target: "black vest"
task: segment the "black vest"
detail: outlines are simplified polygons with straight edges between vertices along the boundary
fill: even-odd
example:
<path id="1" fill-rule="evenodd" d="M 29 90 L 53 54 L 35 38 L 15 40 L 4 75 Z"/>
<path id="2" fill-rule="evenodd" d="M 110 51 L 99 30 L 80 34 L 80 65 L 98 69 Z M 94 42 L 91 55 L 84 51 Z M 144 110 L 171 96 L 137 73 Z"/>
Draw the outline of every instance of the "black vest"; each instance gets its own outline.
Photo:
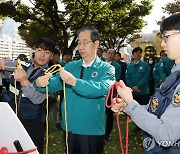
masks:
<path id="1" fill-rule="evenodd" d="M 21 119 L 34 119 L 38 120 L 42 122 L 45 122 L 46 110 L 46 100 L 44 101 L 40 104 L 35 104 L 31 102 L 28 98 L 22 96 L 21 86 L 19 82 L 17 82 L 17 89 L 19 90 L 18 101 L 18 117 Z M 30 75 L 30 78 L 28 78 L 29 82 L 32 83 L 39 77 L 44 75 L 44 70 L 43 70 L 38 73 L 39 74 L 33 75 L 31 76 L 32 72 Z M 14 77 L 12 76 L 10 80 L 10 84 L 11 83 L 13 87 L 14 85 Z M 29 67 L 22 65 L 23 69 L 27 72 L 27 71 L 29 68 Z"/>

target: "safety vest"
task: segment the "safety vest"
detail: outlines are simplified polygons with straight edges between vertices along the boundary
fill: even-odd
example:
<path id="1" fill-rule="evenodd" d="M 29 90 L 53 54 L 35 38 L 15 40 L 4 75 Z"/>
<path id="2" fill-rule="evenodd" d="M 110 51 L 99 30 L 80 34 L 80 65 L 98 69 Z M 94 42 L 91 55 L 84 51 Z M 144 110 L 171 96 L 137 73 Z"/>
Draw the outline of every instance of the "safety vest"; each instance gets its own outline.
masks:
<path id="1" fill-rule="evenodd" d="M 152 97 L 151 97 L 148 109 L 148 112 L 155 115 L 160 119 L 161 115 L 165 112 L 166 108 L 171 104 L 174 98 L 173 97 L 176 88 L 180 83 L 180 70 L 173 72 L 164 82 L 160 88 L 160 89 L 156 91 Z M 180 154 L 180 147 L 178 144 L 174 143 L 173 146 L 164 147 L 159 145 L 152 136 L 146 133 L 144 137 L 143 143 L 144 149 L 145 150 L 144 154 Z M 179 142 L 179 139 L 178 141 L 175 142 Z"/>
<path id="2" fill-rule="evenodd" d="M 45 100 L 40 104 L 35 104 L 31 102 L 28 98 L 23 96 L 21 88 L 21 85 L 18 81 L 17 83 L 17 89 L 19 90 L 18 99 L 18 117 L 21 119 L 37 119 L 42 122 L 45 122 L 46 109 L 45 104 L 46 104 L 46 100 Z M 14 96 L 9 100 L 7 101 L 14 111 L 15 111 L 14 94 L 10 92 L 7 92 L 7 94 L 6 98 L 11 98 L 9 97 Z M 44 70 L 43 70 L 38 73 L 39 74 L 33 75 L 29 78 L 28 79 L 30 83 L 32 83 L 39 77 L 44 75 Z M 10 79 L 10 83 L 14 88 L 14 78 L 13 75 Z M 27 65 L 22 65 L 23 69 L 27 72 L 27 71 L 31 65 L 25 66 Z"/>

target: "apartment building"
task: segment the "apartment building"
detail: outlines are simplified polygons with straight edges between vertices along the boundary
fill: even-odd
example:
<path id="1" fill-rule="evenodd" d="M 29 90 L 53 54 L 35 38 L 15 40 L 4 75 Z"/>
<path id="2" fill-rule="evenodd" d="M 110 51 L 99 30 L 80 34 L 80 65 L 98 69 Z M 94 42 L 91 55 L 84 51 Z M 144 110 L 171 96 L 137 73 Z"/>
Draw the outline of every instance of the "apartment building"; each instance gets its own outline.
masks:
<path id="1" fill-rule="evenodd" d="M 6 59 L 10 59 L 13 60 L 17 58 L 19 56 L 17 55 L 23 54 L 27 55 L 29 58 L 32 52 L 32 49 L 27 47 L 26 43 L 20 37 L 17 33 L 16 34 L 14 30 L 11 29 L 14 28 L 14 29 L 17 27 L 13 27 L 11 24 L 11 27 L 8 27 L 8 23 L 4 24 L 6 21 L 7 20 L 2 21 L 1 19 L 0 24 L 0 58 Z M 6 28 L 6 30 L 3 29 Z M 9 20 L 11 19 L 6 19 Z"/>
<path id="2" fill-rule="evenodd" d="M 27 55 L 29 57 L 31 55 L 32 51 L 32 49 L 27 47 L 25 43 L 26 42 L 21 41 L 13 42 L 15 41 L 11 41 L 7 40 L 9 41 L 4 40 L 4 38 L 0 37 L 0 58 L 6 59 L 10 59 L 13 60 L 17 58 L 19 56 L 17 55 L 23 54 Z"/>

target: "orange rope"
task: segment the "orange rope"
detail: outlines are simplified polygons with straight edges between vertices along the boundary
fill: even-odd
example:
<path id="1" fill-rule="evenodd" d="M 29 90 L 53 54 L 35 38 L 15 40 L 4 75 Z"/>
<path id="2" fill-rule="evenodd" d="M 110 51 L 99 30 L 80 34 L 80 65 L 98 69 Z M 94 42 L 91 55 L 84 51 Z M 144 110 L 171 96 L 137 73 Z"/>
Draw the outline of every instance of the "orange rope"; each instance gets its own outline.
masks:
<path id="1" fill-rule="evenodd" d="M 68 139 L 68 127 L 67 118 L 66 103 L 66 93 L 65 86 L 65 82 L 63 82 L 64 96 L 64 104 L 65 120 L 66 136 L 66 153 L 69 154 Z M 47 75 L 50 75 L 59 71 L 59 69 L 63 69 L 60 64 L 57 64 L 53 65 L 45 71 L 46 76 Z M 46 154 L 47 154 L 48 148 L 48 130 L 47 128 L 46 137 Z M 48 86 L 46 86 L 46 93 L 47 105 L 48 103 Z M 48 129 L 48 109 L 47 109 L 46 122 L 46 126 Z M 55 70 L 58 66 L 60 68 L 56 70 Z M 46 108 L 48 108 L 48 104 L 47 106 Z"/>
<path id="2" fill-rule="evenodd" d="M 17 116 L 18 112 L 18 108 L 17 95 L 17 82 L 18 81 L 14 80 L 14 87 L 15 85 L 14 90 L 15 90 L 14 93 L 15 99 L 14 97 L 15 101 L 15 112 Z M 10 68 L 20 70 L 24 69 L 23 68 L 21 64 L 21 60 L 19 59 L 17 59 L 17 66 L 16 67 L 10 66 L 3 66 L 6 68 Z"/>
<path id="3" fill-rule="evenodd" d="M 48 142 L 49 144 L 48 140 L 49 142 L 48 138 L 49 134 L 48 136 L 49 133 L 48 128 L 49 130 L 48 125 L 49 127 L 48 122 L 48 111 L 49 113 L 48 108 L 48 103 L 49 105 L 48 98 L 48 86 L 46 86 L 46 113 L 47 111 L 46 116 L 46 154 L 48 154 Z"/>

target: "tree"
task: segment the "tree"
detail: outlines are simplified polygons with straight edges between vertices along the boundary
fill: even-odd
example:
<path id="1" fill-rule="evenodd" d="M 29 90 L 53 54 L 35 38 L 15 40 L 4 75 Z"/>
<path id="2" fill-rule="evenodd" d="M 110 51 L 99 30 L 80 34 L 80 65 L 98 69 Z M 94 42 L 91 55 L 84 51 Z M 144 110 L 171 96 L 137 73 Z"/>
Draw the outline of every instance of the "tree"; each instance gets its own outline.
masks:
<path id="1" fill-rule="evenodd" d="M 25 40 L 29 47 L 33 47 L 34 44 L 38 38 L 44 36 L 49 37 L 53 39 L 60 50 L 63 51 L 69 49 L 73 51 L 77 45 L 77 40 L 76 31 L 80 28 L 86 26 L 95 26 L 100 31 L 101 35 L 101 45 L 106 48 L 114 48 L 118 50 L 124 45 L 124 41 L 136 32 L 140 31 L 145 24 L 142 18 L 150 13 L 152 0 L 142 0 L 140 4 L 136 4 L 134 0 L 67 0 L 63 0 L 59 1 L 65 6 L 65 11 L 60 11 L 56 0 L 29 0 L 33 6 L 27 6 L 21 3 L 20 0 L 15 1 L 13 0 L 8 1 L 4 0 L 0 5 L 0 15 L 4 16 L 8 16 L 12 18 L 17 22 L 22 23 L 19 29 L 19 33 L 24 40 Z"/>
<path id="2" fill-rule="evenodd" d="M 169 13 L 167 14 L 172 14 L 178 12 L 180 12 L 180 1 L 179 0 L 175 0 L 175 2 L 171 3 L 169 3 L 163 8 L 164 12 Z"/>

